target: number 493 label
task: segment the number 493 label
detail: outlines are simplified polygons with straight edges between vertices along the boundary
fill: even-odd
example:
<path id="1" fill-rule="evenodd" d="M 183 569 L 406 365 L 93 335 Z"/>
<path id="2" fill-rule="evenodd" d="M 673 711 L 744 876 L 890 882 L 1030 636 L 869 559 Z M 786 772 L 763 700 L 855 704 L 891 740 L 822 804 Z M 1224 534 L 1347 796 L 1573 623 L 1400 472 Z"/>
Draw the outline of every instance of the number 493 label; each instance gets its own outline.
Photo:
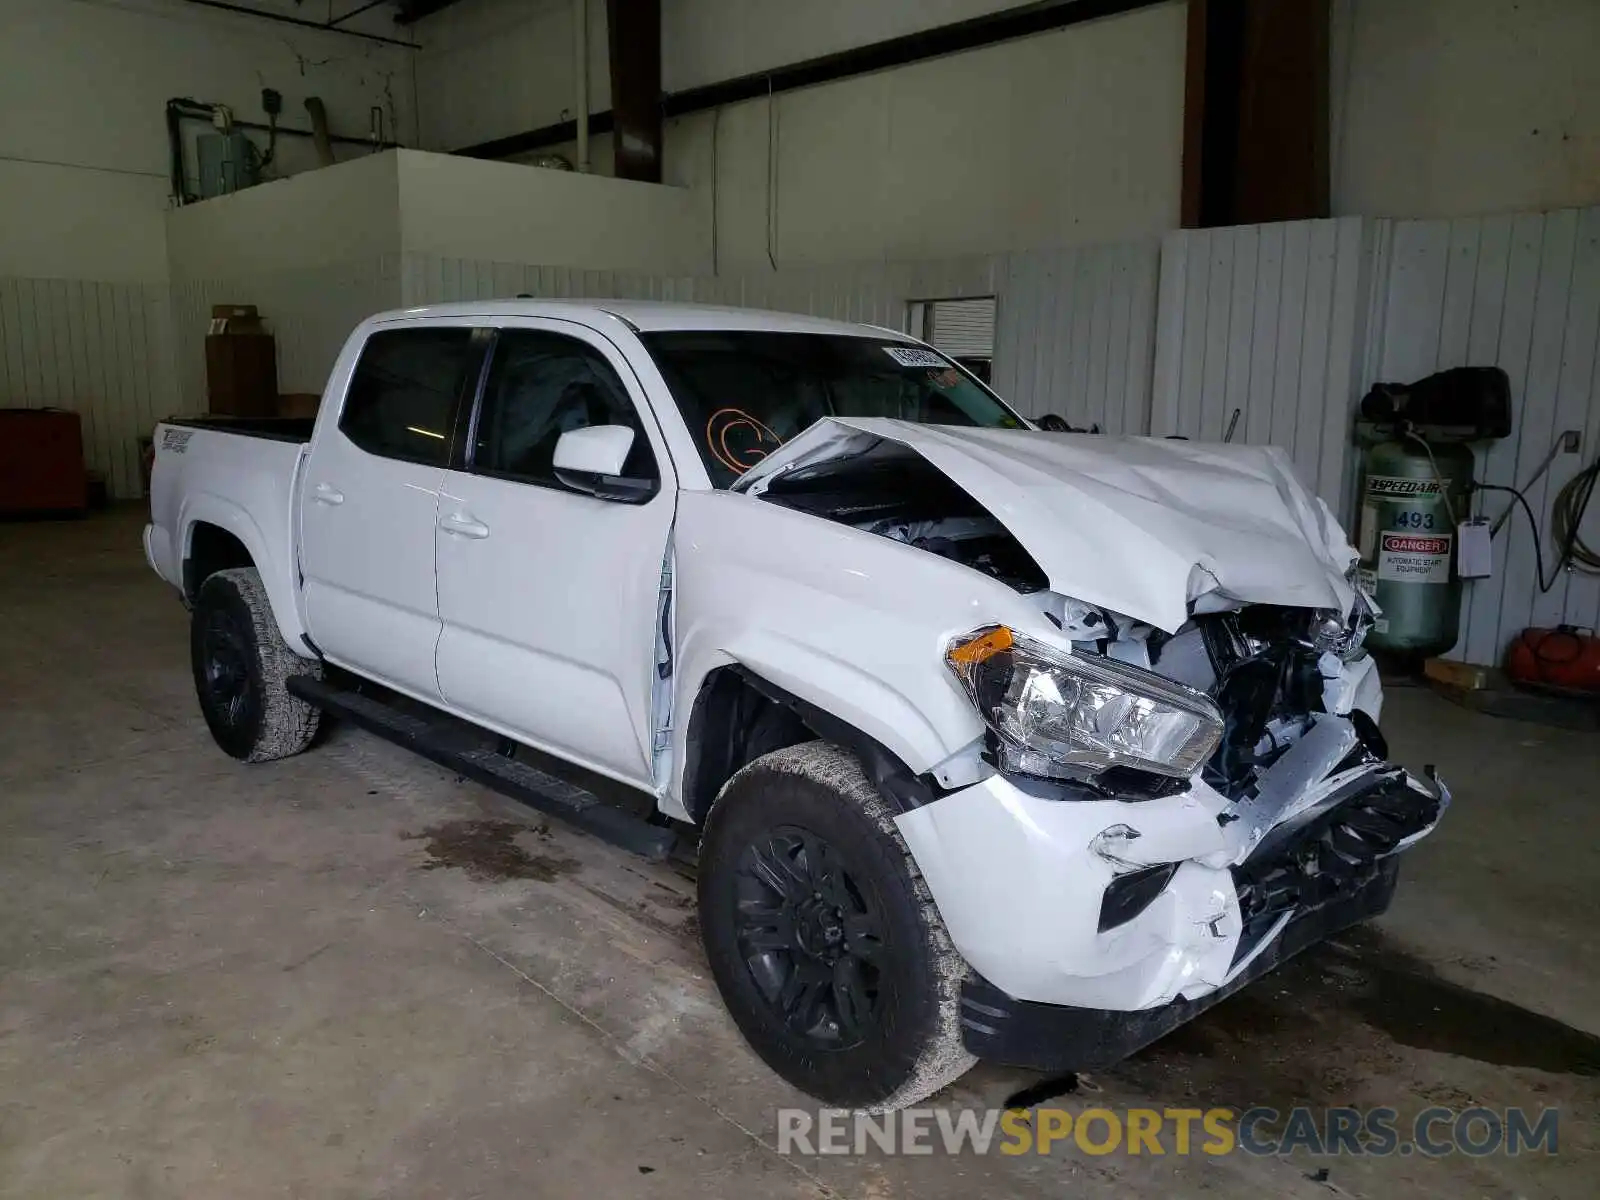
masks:
<path id="1" fill-rule="evenodd" d="M 1413 510 L 1402 510 L 1394 515 L 1394 524 L 1401 529 L 1432 531 L 1437 527 L 1441 529 L 1445 527 L 1445 518 L 1431 511 Z"/>

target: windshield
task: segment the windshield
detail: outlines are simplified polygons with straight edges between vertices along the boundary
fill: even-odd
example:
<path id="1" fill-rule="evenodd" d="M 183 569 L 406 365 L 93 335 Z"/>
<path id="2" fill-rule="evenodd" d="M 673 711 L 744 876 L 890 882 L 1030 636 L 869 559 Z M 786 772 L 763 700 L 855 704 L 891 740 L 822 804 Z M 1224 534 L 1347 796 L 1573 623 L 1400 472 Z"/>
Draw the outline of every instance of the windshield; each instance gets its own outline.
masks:
<path id="1" fill-rule="evenodd" d="M 944 356 L 923 347 L 862 336 L 756 331 L 671 331 L 640 335 L 670 388 L 715 486 L 724 488 L 774 450 L 825 416 L 884 417 L 930 424 L 1023 428 L 1024 423 L 983 387 Z"/>

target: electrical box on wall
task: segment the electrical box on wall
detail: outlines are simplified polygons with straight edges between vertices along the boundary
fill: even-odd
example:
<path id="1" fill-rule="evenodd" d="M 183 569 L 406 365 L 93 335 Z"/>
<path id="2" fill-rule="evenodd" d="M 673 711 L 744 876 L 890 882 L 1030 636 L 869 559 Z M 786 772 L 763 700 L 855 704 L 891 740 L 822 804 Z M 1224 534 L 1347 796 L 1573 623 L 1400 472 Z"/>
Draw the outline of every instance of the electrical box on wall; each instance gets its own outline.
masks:
<path id="1" fill-rule="evenodd" d="M 259 180 L 260 153 L 243 133 L 234 132 L 206 134 L 196 138 L 196 149 L 200 175 L 200 194 L 203 199 L 229 194 L 256 184 Z"/>

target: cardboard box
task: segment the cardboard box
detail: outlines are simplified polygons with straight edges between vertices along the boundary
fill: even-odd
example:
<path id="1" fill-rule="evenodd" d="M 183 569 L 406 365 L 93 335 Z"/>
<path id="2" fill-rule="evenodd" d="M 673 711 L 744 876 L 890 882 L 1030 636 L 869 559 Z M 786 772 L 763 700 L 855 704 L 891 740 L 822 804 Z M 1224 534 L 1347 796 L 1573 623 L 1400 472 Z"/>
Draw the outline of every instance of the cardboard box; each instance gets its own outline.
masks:
<path id="1" fill-rule="evenodd" d="M 225 334 L 241 334 L 260 335 L 265 332 L 263 321 L 256 306 L 220 304 L 212 306 L 208 335 L 215 336 Z"/>
<path id="2" fill-rule="evenodd" d="M 1427 678 L 1435 683 L 1461 691 L 1478 691 L 1490 686 L 1492 669 L 1484 666 L 1432 657 L 1425 662 L 1424 671 Z"/>
<path id="3" fill-rule="evenodd" d="M 316 393 L 287 393 L 278 395 L 276 414 L 279 418 L 314 419 L 319 409 L 321 396 Z"/>

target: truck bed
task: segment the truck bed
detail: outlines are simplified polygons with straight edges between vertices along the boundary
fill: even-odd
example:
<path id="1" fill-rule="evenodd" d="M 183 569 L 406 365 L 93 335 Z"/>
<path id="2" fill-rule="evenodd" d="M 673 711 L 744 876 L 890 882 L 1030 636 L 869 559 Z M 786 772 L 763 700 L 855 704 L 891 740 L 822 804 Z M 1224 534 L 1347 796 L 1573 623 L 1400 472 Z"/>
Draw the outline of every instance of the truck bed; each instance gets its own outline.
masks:
<path id="1" fill-rule="evenodd" d="M 297 527 L 293 509 L 297 485 L 313 422 L 293 419 L 261 420 L 210 417 L 173 419 L 156 426 L 150 496 L 151 523 L 146 532 L 146 552 L 153 569 L 171 585 L 180 589 L 185 587 L 184 565 L 198 524 L 214 527 L 218 534 L 238 539 L 259 571 L 288 645 L 299 646 L 299 634 L 292 624 L 285 628 L 285 613 L 292 619 L 299 609 L 294 570 Z"/>
<path id="2" fill-rule="evenodd" d="M 178 427 L 203 429 L 251 437 L 298 443 L 310 442 L 316 418 L 254 418 L 219 416 L 169 418 L 162 424 Z"/>

